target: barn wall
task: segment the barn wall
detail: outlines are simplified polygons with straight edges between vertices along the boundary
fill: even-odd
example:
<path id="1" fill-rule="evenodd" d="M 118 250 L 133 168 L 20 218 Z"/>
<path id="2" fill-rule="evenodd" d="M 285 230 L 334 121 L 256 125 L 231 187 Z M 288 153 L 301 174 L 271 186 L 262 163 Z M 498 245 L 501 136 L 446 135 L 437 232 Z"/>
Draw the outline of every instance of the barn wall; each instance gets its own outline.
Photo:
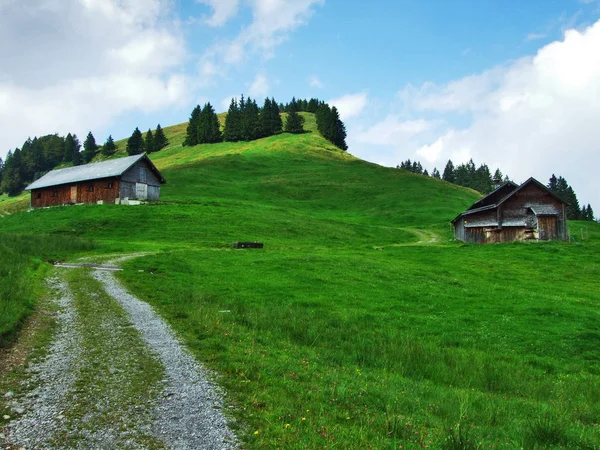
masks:
<path id="1" fill-rule="evenodd" d="M 100 201 L 107 203 L 114 203 L 119 193 L 119 180 L 115 178 L 103 179 L 49 187 L 31 191 L 31 207 L 34 208 L 56 206 L 80 203 L 94 204 Z M 112 188 L 107 187 L 112 182 Z M 90 191 L 90 187 L 94 188 Z"/>
<path id="2" fill-rule="evenodd" d="M 501 228 L 491 227 L 474 227 L 465 229 L 465 242 L 482 243 L 501 243 L 534 239 L 534 229 L 526 227 L 505 227 Z"/>
<path id="3" fill-rule="evenodd" d="M 77 203 L 82 203 L 91 204 L 99 202 L 97 201 L 102 201 L 106 203 L 114 203 L 119 194 L 119 180 L 115 178 L 111 178 L 109 179 L 104 179 L 85 182 L 77 183 Z M 108 186 L 112 183 L 112 187 Z M 93 190 L 89 191 L 91 187 Z"/>
<path id="4" fill-rule="evenodd" d="M 31 207 L 34 208 L 57 206 L 72 203 L 71 198 L 71 185 L 62 185 L 64 186 L 59 186 L 36 189 L 31 191 Z"/>
<path id="5" fill-rule="evenodd" d="M 153 186 L 160 186 L 160 181 L 153 172 L 145 161 L 146 160 L 141 160 L 124 173 L 123 173 L 120 179 L 127 182 L 138 183 L 144 183 Z M 143 170 L 144 174 L 140 173 L 141 170 Z"/>
<path id="6" fill-rule="evenodd" d="M 563 215 L 562 203 L 554 197 L 547 190 L 541 188 L 534 183 L 531 183 L 523 189 L 515 194 L 502 205 L 505 222 L 510 221 L 523 221 L 529 226 L 533 226 L 545 231 L 538 236 L 539 239 L 564 239 L 566 235 L 566 221 Z M 536 210 L 542 210 L 546 213 L 536 218 L 531 209 Z M 547 214 L 555 214 L 555 216 L 547 216 Z"/>
<path id="7" fill-rule="evenodd" d="M 457 239 L 463 241 L 465 240 L 465 236 L 464 219 L 465 218 L 461 217 L 455 222 L 454 226 L 455 234 L 455 239 Z"/>

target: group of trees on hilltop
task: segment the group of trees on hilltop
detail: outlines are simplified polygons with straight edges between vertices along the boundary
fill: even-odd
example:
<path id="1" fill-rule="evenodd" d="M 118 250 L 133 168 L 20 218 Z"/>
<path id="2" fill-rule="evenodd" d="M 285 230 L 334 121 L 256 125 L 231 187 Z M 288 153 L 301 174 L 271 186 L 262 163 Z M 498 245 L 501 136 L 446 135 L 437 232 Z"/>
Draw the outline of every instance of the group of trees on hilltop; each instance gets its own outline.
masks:
<path id="1" fill-rule="evenodd" d="M 567 218 L 574 220 L 595 220 L 593 210 L 590 204 L 580 206 L 577 196 L 573 188 L 568 183 L 566 179 L 561 176 L 557 177 L 553 173 L 547 185 L 547 186 L 551 191 L 568 204 L 566 208 Z"/>
<path id="2" fill-rule="evenodd" d="M 348 149 L 345 139 L 346 139 L 346 130 L 344 124 L 340 118 L 338 110 L 335 106 L 331 107 L 326 103 L 322 103 L 318 108 L 315 115 L 316 115 L 317 128 L 323 137 L 339 148 L 345 151 Z"/>
<path id="3" fill-rule="evenodd" d="M 222 131 L 218 117 L 214 109 L 210 103 L 206 103 L 202 109 L 198 104 L 193 110 L 190 117 L 183 146 L 188 146 L 225 141 L 229 142 L 248 141 L 275 135 L 284 131 L 290 133 L 303 133 L 305 118 L 298 112 L 311 112 L 316 114 L 317 128 L 324 137 L 343 150 L 347 150 L 345 126 L 339 117 L 338 110 L 317 99 L 305 100 L 297 100 L 293 98 L 289 104 L 278 104 L 274 98 L 266 98 L 261 108 L 254 99 L 246 98 L 241 94 L 240 101 L 233 97 L 230 103 Z M 280 114 L 285 110 L 287 117 L 284 124 Z"/>
<path id="4" fill-rule="evenodd" d="M 509 181 L 509 177 L 503 175 L 499 168 L 495 170 L 493 177 L 489 168 L 485 163 L 477 167 L 471 158 L 468 163 L 463 163 L 455 167 L 451 160 L 448 160 L 441 177 L 444 180 L 455 184 L 473 189 L 485 194 L 491 192 L 494 188 L 494 180 L 505 182 Z"/>
<path id="5" fill-rule="evenodd" d="M 83 145 L 83 151 L 81 151 L 81 144 L 76 134 L 69 133 L 64 137 L 57 134 L 51 134 L 40 137 L 28 138 L 21 147 L 8 152 L 6 159 L 2 165 L 0 177 L 0 193 L 5 192 L 9 195 L 15 195 L 22 191 L 25 186 L 49 171 L 60 165 L 78 165 L 88 163 L 100 152 L 110 151 L 112 144 L 113 152 L 117 150 L 111 136 L 101 148 L 97 145 L 93 134 L 89 132 Z"/>
<path id="6" fill-rule="evenodd" d="M 144 136 L 137 126 L 127 142 L 126 149 L 128 155 L 136 155 L 144 152 L 148 154 L 160 151 L 162 149 L 168 145 L 168 140 L 159 123 L 154 133 L 149 129 L 144 138 Z"/>

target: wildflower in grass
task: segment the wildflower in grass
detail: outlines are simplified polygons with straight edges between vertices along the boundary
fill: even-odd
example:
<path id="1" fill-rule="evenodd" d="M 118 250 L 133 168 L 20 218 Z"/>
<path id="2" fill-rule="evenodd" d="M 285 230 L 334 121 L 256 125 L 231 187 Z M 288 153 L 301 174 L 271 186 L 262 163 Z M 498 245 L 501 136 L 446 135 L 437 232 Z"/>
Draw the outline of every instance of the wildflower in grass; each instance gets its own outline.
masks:
<path id="1" fill-rule="evenodd" d="M 288 422 L 286 425 L 285 423 L 285 428 L 289 428 L 290 426 L 290 425 Z"/>
<path id="2" fill-rule="evenodd" d="M 307 419 L 304 417 L 303 416 L 301 420 L 304 421 Z"/>
<path id="3" fill-rule="evenodd" d="M 258 435 L 259 433 L 258 429 L 257 431 L 254 432 L 254 435 Z"/>

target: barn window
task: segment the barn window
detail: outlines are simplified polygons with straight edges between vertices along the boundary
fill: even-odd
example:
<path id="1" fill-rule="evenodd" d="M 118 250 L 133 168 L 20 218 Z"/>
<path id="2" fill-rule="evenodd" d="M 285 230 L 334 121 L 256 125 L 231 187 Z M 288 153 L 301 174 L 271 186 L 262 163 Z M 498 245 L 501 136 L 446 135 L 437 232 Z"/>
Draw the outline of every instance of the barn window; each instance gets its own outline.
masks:
<path id="1" fill-rule="evenodd" d="M 88 192 L 92 192 L 94 191 L 94 187 L 93 185 L 89 185 L 88 190 Z"/>
<path id="2" fill-rule="evenodd" d="M 52 197 L 58 197 L 58 191 L 56 190 L 55 189 L 52 193 Z"/>
<path id="3" fill-rule="evenodd" d="M 107 188 L 110 189 L 114 188 L 113 187 L 113 183 L 111 182 L 110 182 L 107 184 Z"/>

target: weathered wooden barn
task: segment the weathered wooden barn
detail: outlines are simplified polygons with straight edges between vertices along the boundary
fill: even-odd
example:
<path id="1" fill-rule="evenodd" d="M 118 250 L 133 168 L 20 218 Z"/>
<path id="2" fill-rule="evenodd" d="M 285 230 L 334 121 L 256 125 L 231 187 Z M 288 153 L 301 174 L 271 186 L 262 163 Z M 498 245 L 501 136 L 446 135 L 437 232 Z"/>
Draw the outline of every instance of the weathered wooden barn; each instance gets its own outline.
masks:
<path id="1" fill-rule="evenodd" d="M 455 238 L 466 242 L 487 243 L 505 242 L 527 240 L 567 240 L 566 214 L 565 209 L 567 204 L 558 197 L 545 186 L 534 178 L 530 178 L 519 186 L 511 182 L 505 183 L 480 200 L 476 202 L 467 210 L 458 215 L 452 222 L 455 232 Z"/>
<path id="2" fill-rule="evenodd" d="M 141 154 L 112 160 L 55 170 L 48 173 L 25 188 L 31 192 L 31 207 L 34 208 L 74 204 L 119 203 L 124 203 L 130 200 L 160 200 L 160 185 L 166 182 L 158 170 L 145 154 Z"/>

